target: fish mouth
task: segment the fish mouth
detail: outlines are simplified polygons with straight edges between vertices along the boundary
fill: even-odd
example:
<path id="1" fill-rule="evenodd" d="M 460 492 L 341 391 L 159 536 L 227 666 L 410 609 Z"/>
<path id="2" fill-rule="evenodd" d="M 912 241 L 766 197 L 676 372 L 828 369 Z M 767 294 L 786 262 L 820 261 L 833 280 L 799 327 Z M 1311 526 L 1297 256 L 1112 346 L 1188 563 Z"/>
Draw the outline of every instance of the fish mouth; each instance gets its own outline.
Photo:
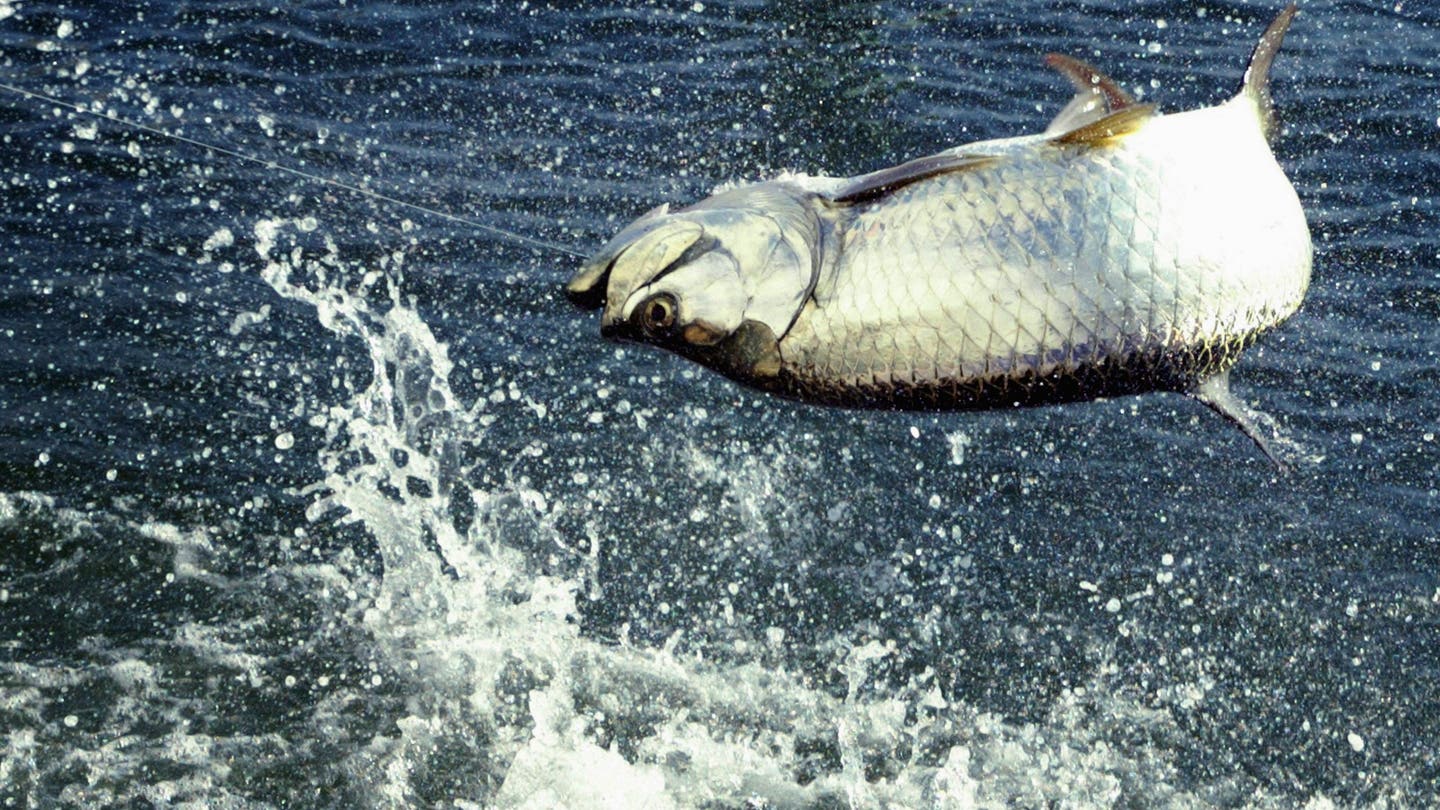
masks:
<path id="1" fill-rule="evenodd" d="M 600 332 L 602 338 L 623 342 L 640 342 L 627 322 L 613 322 L 605 321 L 601 323 Z"/>
<path id="2" fill-rule="evenodd" d="M 604 305 L 610 275 L 618 258 L 617 254 L 586 262 L 566 285 L 565 292 L 569 301 L 578 308 L 586 310 L 594 310 Z"/>
<path id="3" fill-rule="evenodd" d="M 576 306 L 588 310 L 598 309 L 606 303 L 609 283 L 618 261 L 626 251 L 668 221 L 669 205 L 665 204 L 650 210 L 619 232 L 579 269 L 567 284 L 565 290 L 567 298 Z"/>

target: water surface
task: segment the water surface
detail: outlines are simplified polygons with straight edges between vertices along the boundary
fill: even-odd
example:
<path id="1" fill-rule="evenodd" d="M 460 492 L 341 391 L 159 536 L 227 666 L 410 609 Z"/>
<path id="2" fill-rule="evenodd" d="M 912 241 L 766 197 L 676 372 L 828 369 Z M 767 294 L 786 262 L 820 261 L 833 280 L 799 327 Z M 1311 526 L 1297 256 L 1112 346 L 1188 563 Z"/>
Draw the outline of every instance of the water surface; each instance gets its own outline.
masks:
<path id="1" fill-rule="evenodd" d="M 600 341 L 594 315 L 573 311 L 559 292 L 576 259 L 12 93 L 0 108 L 0 223 L 0 797 L 13 806 L 653 806 L 657 807 L 1422 806 L 1440 801 L 1440 442 L 1440 258 L 1434 197 L 1440 17 L 1428 3 L 1306 2 L 1273 72 L 1282 130 L 1275 147 L 1309 214 L 1318 254 L 1307 306 L 1242 360 L 1234 385 L 1323 460 L 1280 476 L 1239 433 L 1193 402 L 1169 395 L 991 414 L 866 413 L 808 408 L 749 392 L 667 354 Z M 1070 93 L 1039 57 L 1058 49 L 1101 65 L 1137 95 L 1175 111 L 1226 99 L 1275 6 L 1247 3 L 351 3 L 215 3 L 0 3 L 0 74 L 8 84 L 587 252 L 644 209 L 787 170 L 853 175 L 966 141 L 1040 130 Z"/>

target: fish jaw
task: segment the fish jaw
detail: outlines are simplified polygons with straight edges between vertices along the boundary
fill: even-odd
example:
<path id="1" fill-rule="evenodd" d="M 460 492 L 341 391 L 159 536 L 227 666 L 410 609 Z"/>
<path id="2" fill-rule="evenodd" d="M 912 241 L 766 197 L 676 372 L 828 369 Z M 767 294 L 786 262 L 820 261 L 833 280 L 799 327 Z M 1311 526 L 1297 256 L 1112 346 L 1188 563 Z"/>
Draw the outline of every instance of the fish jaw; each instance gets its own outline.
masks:
<path id="1" fill-rule="evenodd" d="M 779 372 L 778 338 L 789 330 L 814 287 L 820 269 L 823 208 L 816 195 L 798 182 L 774 181 L 728 190 L 681 210 L 655 209 L 625 228 L 576 273 L 566 291 L 577 305 L 602 308 L 601 333 L 608 338 L 658 346 L 744 381 L 764 380 Z"/>

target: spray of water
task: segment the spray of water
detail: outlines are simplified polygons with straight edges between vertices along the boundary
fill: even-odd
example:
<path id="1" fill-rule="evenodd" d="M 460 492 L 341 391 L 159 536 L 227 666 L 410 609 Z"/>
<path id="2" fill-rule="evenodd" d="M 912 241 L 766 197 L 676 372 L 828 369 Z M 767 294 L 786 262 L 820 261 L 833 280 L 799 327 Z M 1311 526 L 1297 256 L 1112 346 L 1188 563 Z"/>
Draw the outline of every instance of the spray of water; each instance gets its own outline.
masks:
<path id="1" fill-rule="evenodd" d="M 1070 801 L 1078 806 L 1105 806 L 1126 793 L 1128 779 L 1165 791 L 1174 768 L 1164 752 L 1149 759 L 1105 746 L 1108 729 L 1091 721 L 1094 704 L 1079 698 L 1057 702 L 1052 723 L 1017 728 L 946 697 L 925 672 L 903 684 L 874 688 L 876 667 L 900 653 L 892 643 L 837 641 L 839 694 L 755 661 L 724 662 L 586 637 L 576 623 L 578 597 L 597 579 L 598 540 L 593 536 L 576 547 L 557 527 L 565 507 L 516 481 L 481 490 L 459 447 L 487 442 L 483 399 L 467 407 L 450 387 L 452 365 L 445 347 L 402 294 L 404 259 L 398 252 L 364 273 L 345 267 L 332 246 L 315 255 L 299 247 L 300 227 L 272 219 L 253 229 L 265 280 L 280 296 L 313 307 L 322 325 L 369 357 L 368 383 L 329 407 L 324 420 L 323 478 L 309 487 L 311 520 L 339 519 L 359 524 L 378 541 L 384 578 L 361 619 L 407 698 L 396 736 L 349 754 L 347 773 L 383 806 L 403 806 L 456 795 L 494 807 L 739 806 L 758 800 L 772 807 L 808 807 L 838 802 L 851 807 L 912 806 L 956 808 Z M 682 456 L 701 479 L 727 482 L 732 516 L 765 542 L 765 518 L 756 503 L 787 487 L 778 465 L 757 469 L 754 458 L 733 461 L 692 446 Z M 572 549 L 573 566 L 548 574 L 535 555 L 502 542 L 494 526 L 515 513 L 525 513 L 541 547 Z M 1169 715 L 1118 704 L 1104 709 L 1118 723 L 1168 734 Z"/>

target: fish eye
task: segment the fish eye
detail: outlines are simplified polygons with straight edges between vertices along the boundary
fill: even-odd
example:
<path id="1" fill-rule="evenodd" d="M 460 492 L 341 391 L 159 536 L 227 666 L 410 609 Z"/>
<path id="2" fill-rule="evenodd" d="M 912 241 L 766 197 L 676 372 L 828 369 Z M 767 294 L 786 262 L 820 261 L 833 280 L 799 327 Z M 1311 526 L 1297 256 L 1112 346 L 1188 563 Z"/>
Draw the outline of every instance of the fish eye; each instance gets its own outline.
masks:
<path id="1" fill-rule="evenodd" d="M 668 293 L 658 293 L 642 303 L 640 309 L 640 318 L 642 326 L 649 335 L 656 336 L 666 333 L 675 323 L 678 306 L 675 297 Z"/>

